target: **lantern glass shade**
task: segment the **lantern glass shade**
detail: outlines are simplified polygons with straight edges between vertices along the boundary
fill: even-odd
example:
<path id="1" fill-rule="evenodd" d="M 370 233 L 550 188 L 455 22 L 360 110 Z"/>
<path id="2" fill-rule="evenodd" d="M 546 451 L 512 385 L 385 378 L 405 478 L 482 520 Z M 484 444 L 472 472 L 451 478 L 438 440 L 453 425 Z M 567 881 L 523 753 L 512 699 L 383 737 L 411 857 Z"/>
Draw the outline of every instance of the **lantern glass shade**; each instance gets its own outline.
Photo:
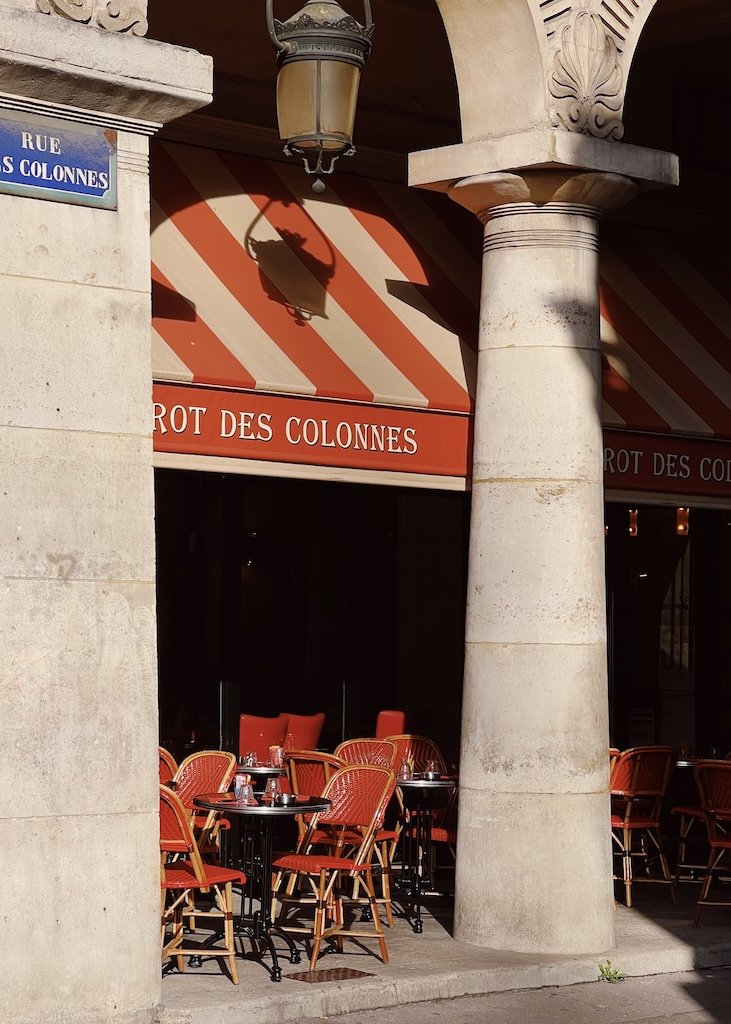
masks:
<path id="1" fill-rule="evenodd" d="M 277 83 L 277 109 L 280 137 L 298 151 L 341 151 L 351 146 L 361 69 L 353 64 L 342 61 L 307 59 L 284 63 L 279 72 Z"/>

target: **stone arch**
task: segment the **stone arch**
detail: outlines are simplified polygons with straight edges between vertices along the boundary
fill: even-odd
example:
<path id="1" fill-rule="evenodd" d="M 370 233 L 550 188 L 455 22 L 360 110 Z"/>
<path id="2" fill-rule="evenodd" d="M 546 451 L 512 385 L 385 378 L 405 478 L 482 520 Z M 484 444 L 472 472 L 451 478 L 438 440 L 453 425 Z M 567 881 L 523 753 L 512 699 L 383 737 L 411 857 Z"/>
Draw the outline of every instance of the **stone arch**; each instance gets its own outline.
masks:
<path id="1" fill-rule="evenodd" d="M 518 133 L 541 125 L 545 122 L 544 48 L 539 4 L 534 0 L 436 0 L 449 40 L 459 91 L 463 141 L 470 141 Z"/>

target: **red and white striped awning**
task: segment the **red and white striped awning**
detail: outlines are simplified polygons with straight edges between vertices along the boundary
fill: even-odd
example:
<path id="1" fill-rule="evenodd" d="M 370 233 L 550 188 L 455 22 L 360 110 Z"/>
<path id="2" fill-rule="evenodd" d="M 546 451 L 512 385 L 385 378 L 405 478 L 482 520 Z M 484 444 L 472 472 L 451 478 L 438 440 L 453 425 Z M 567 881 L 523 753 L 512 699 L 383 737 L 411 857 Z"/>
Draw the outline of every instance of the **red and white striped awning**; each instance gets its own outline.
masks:
<path id="1" fill-rule="evenodd" d="M 445 476 L 463 480 L 469 474 L 469 419 L 474 391 L 480 279 L 479 225 L 446 198 L 348 174 L 336 175 L 323 196 L 315 196 L 301 167 L 186 145 L 158 142 L 152 149 L 153 371 L 156 405 L 155 452 L 259 461 L 269 467 L 290 463 L 396 474 L 418 474 L 421 485 Z M 602 226 L 601 285 L 604 425 L 611 429 L 723 439 L 731 438 L 731 305 L 727 288 L 731 259 L 719 241 L 609 223 Z"/>
<path id="2" fill-rule="evenodd" d="M 731 439 L 731 257 L 723 242 L 709 238 L 608 223 L 602 226 L 600 270 L 601 276 L 602 350 L 604 358 L 603 417 L 605 426 L 632 430 Z"/>
<path id="3" fill-rule="evenodd" d="M 469 413 L 475 375 L 479 263 L 434 209 L 433 198 L 399 186 L 341 175 L 318 197 L 301 167 L 176 144 L 157 144 L 152 155 L 152 219 L 154 378 L 293 395 L 307 395 L 355 402 Z"/>

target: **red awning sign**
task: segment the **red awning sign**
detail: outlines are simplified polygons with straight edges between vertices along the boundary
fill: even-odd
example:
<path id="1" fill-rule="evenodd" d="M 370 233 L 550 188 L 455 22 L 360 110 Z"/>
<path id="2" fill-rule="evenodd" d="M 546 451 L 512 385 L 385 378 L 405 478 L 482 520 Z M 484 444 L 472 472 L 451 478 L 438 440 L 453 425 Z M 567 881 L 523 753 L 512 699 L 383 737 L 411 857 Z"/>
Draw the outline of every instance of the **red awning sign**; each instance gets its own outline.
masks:
<path id="1" fill-rule="evenodd" d="M 607 489 L 627 490 L 674 494 L 686 497 L 696 495 L 731 499 L 731 443 L 703 438 L 688 438 L 604 430 L 604 482 Z"/>
<path id="2" fill-rule="evenodd" d="M 278 395 L 156 383 L 153 390 L 154 410 L 154 447 L 156 451 L 341 467 L 460 477 L 467 477 L 470 453 L 468 416 L 335 402 Z"/>

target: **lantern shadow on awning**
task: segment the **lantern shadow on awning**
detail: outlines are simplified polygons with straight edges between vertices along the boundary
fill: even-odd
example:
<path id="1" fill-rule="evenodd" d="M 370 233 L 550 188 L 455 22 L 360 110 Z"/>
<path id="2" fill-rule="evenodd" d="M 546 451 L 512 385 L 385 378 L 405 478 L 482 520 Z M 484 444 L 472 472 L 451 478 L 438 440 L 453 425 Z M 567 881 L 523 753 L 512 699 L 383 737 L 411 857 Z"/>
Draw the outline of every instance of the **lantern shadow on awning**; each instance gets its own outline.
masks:
<path id="1" fill-rule="evenodd" d="M 307 250 L 307 238 L 302 234 L 283 228 L 277 228 L 279 238 L 256 239 L 253 234 L 257 223 L 264 217 L 266 209 L 259 213 L 248 229 L 244 241 L 247 252 L 257 265 L 262 289 L 270 300 L 282 304 L 298 326 L 303 326 L 316 317 L 327 319 L 327 286 L 335 271 L 335 253 L 328 239 L 319 231 L 320 238 L 325 242 L 331 258 L 329 263 L 320 260 Z"/>

